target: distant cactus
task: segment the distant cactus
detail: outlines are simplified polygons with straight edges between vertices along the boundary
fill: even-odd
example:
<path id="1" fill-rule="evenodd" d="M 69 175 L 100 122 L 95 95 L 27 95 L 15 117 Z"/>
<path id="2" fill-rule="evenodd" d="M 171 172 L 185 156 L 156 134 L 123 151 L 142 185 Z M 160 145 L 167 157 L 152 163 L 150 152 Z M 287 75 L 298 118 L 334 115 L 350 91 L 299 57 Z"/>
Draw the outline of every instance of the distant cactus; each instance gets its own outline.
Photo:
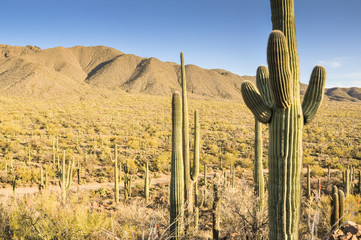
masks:
<path id="1" fill-rule="evenodd" d="M 307 199 L 310 199 L 311 197 L 311 190 L 310 175 L 310 167 L 311 166 L 307 165 Z"/>
<path id="2" fill-rule="evenodd" d="M 12 184 L 13 190 L 13 195 L 15 198 L 16 194 L 16 186 L 18 178 L 16 175 L 14 175 Z"/>
<path id="3" fill-rule="evenodd" d="M 343 191 L 342 190 L 338 190 L 339 209 L 339 224 L 342 225 L 345 221 L 344 212 L 345 214 L 345 195 Z"/>
<path id="4" fill-rule="evenodd" d="M 337 229 L 339 226 L 339 197 L 338 193 L 333 193 L 332 202 L 332 208 L 331 221 L 331 225 L 332 229 Z"/>
<path id="5" fill-rule="evenodd" d="M 125 201 L 129 201 L 127 200 L 131 197 L 132 189 L 132 177 L 129 170 L 129 165 L 128 160 L 127 158 L 126 163 L 124 166 L 124 191 Z"/>
<path id="6" fill-rule="evenodd" d="M 350 194 L 350 173 L 349 169 L 347 169 L 345 170 L 344 185 L 345 195 L 348 196 L 346 195 Z"/>
<path id="7" fill-rule="evenodd" d="M 175 236 L 175 239 L 180 239 L 183 234 L 183 227 L 184 205 L 184 172 L 183 159 L 182 136 L 182 104 L 179 92 L 174 92 L 172 100 L 172 146 L 171 169 L 170 196 L 170 229 L 171 233 Z"/>
<path id="8" fill-rule="evenodd" d="M 218 240 L 220 235 L 220 217 L 219 213 L 220 201 L 219 182 L 219 176 L 215 174 L 214 179 L 213 188 L 214 194 L 213 207 L 212 211 L 213 225 L 213 238 L 214 240 Z"/>
<path id="9" fill-rule="evenodd" d="M 361 194 L 361 171 L 359 171 L 358 180 L 358 193 Z"/>
<path id="10" fill-rule="evenodd" d="M 114 151 L 114 159 L 111 158 L 112 162 L 114 162 L 114 186 L 115 202 L 118 203 L 119 203 L 119 192 L 120 178 L 121 180 L 120 174 L 121 170 L 121 166 L 120 162 L 118 165 L 118 151 L 117 144 L 115 144 Z"/>
<path id="11" fill-rule="evenodd" d="M 202 199 L 199 199 L 198 182 L 197 180 L 194 185 L 194 219 L 194 223 L 195 231 L 197 231 L 199 227 L 199 209 L 203 206 L 205 197 L 204 191 L 201 198 Z"/>
<path id="12" fill-rule="evenodd" d="M 74 162 L 69 163 L 68 169 L 66 172 L 66 165 L 65 161 L 66 159 L 65 155 L 65 151 L 64 149 L 63 154 L 62 165 L 60 179 L 59 183 L 60 183 L 62 198 L 62 203 L 65 204 L 66 202 L 66 192 L 70 187 L 72 182 L 72 178 L 73 172 Z"/>
<path id="13" fill-rule="evenodd" d="M 43 167 L 41 167 L 40 170 L 40 180 L 39 187 L 39 191 L 41 191 L 45 189 L 45 183 L 44 178 Z"/>
<path id="14" fill-rule="evenodd" d="M 204 165 L 204 185 L 207 185 L 208 184 L 207 173 L 207 166 L 205 162 Z"/>
<path id="15" fill-rule="evenodd" d="M 231 180 L 232 178 L 231 183 L 232 188 L 235 188 L 235 167 L 234 164 L 231 168 Z"/>
<path id="16" fill-rule="evenodd" d="M 271 0 L 271 10 L 273 30 L 269 38 L 267 49 L 267 58 L 269 69 L 269 85 L 273 98 L 273 107 L 267 105 L 264 98 L 249 81 L 244 82 L 241 89 L 244 101 L 253 113 L 258 121 L 269 124 L 269 203 L 270 231 L 269 239 L 298 239 L 298 230 L 300 215 L 300 182 L 302 162 L 302 133 L 303 125 L 309 123 L 315 116 L 322 101 L 326 75 L 325 68 L 316 65 L 311 75 L 311 79 L 302 104 L 300 98 L 300 73 L 297 47 L 293 0 Z"/>
<path id="17" fill-rule="evenodd" d="M 147 203 L 149 199 L 149 188 L 150 184 L 149 173 L 149 169 L 148 162 L 146 162 L 144 177 L 144 196 Z"/>
<path id="18" fill-rule="evenodd" d="M 330 166 L 328 166 L 328 171 L 327 178 L 329 182 L 330 180 Z"/>

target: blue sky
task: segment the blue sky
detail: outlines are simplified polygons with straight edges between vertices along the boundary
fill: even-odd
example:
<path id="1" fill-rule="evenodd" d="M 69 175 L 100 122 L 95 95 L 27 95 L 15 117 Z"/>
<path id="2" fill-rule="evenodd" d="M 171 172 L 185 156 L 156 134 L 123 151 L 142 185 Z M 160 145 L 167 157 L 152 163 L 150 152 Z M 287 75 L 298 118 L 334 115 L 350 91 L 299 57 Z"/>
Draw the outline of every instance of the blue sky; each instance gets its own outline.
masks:
<path id="1" fill-rule="evenodd" d="M 186 63 L 206 68 L 222 68 L 241 75 L 255 75 L 257 65 L 266 65 L 266 46 L 271 27 L 269 0 L 206 0 L 104 0 L 100 1 L 86 0 L 31 0 L 3 0 L 0 18 L 0 43 L 20 46 L 35 45 L 45 49 L 58 46 L 69 47 L 77 45 L 89 46 L 102 45 L 113 47 L 125 53 L 130 53 L 145 57 L 156 57 L 163 61 L 179 62 L 179 52 L 184 51 Z M 301 82 L 307 83 L 314 65 L 321 64 L 325 66 L 328 74 L 327 87 L 361 87 L 361 0 L 295 0 L 296 23 L 301 69 Z"/>

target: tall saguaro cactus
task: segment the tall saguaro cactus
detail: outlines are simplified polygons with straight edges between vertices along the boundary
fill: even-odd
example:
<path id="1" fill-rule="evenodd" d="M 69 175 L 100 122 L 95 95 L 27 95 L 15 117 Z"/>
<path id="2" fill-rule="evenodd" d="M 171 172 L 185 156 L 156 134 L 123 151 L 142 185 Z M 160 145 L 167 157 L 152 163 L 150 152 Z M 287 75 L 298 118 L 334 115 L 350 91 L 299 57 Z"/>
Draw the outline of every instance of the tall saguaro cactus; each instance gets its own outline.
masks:
<path id="1" fill-rule="evenodd" d="M 170 229 L 171 233 L 175 236 L 175 239 L 181 239 L 183 232 L 184 198 L 184 175 L 183 160 L 182 137 L 182 104 L 180 95 L 178 92 L 174 92 L 172 100 L 172 145 L 171 168 L 170 197 L 170 222 L 171 226 Z"/>
<path id="2" fill-rule="evenodd" d="M 194 182 L 197 180 L 199 171 L 199 126 L 197 129 L 196 117 L 198 113 L 195 112 L 195 135 L 198 128 L 198 141 L 197 145 L 198 149 L 196 149 L 196 135 L 195 138 L 194 159 L 192 173 L 190 167 L 190 152 L 189 131 L 188 110 L 187 95 L 186 80 L 184 60 L 184 55 L 182 51 L 180 55 L 181 61 L 181 69 L 182 91 L 182 134 L 183 152 L 184 172 L 185 198 L 188 202 L 188 213 L 193 213 L 193 194 L 192 196 Z"/>
<path id="3" fill-rule="evenodd" d="M 322 101 L 326 75 L 325 69 L 321 66 L 316 66 L 313 70 L 308 88 L 301 106 L 300 97 L 300 75 L 296 36 L 294 10 L 294 0 L 271 0 L 271 9 L 273 30 L 269 37 L 267 49 L 267 58 L 269 70 L 269 85 L 273 102 L 273 106 L 268 106 L 264 98 L 249 81 L 242 84 L 242 94 L 246 104 L 261 123 L 269 123 L 269 133 L 270 137 L 269 146 L 269 203 L 270 231 L 270 239 L 298 239 L 298 225 L 300 213 L 300 182 L 302 159 L 302 133 L 303 125 L 309 123 L 314 117 Z"/>

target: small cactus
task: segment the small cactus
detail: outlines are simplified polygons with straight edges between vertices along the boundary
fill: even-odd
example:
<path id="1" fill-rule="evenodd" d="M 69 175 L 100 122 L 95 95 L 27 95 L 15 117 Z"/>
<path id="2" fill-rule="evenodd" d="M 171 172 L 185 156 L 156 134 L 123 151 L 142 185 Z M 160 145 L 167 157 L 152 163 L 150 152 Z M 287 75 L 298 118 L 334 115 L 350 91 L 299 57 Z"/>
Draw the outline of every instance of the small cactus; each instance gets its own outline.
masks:
<path id="1" fill-rule="evenodd" d="M 149 174 L 149 169 L 148 162 L 146 162 L 144 177 L 144 196 L 147 203 L 149 199 L 149 187 L 150 183 Z"/>
<path id="2" fill-rule="evenodd" d="M 338 193 L 333 193 L 332 202 L 332 208 L 331 221 L 331 225 L 332 229 L 337 229 L 339 226 L 339 197 Z"/>
<path id="3" fill-rule="evenodd" d="M 345 213 L 345 195 L 343 191 L 342 190 L 338 190 L 339 209 L 339 225 L 342 225 L 345 221 L 344 215 Z"/>
<path id="4" fill-rule="evenodd" d="M 114 162 L 114 189 L 115 199 L 115 203 L 119 203 L 119 191 L 120 179 L 121 179 L 119 175 L 120 175 L 121 168 L 120 163 L 118 167 L 118 151 L 117 144 L 115 144 L 114 151 L 114 159 L 111 158 L 112 162 Z"/>
<path id="5" fill-rule="evenodd" d="M 197 180 L 194 185 L 194 221 L 195 231 L 197 231 L 199 227 L 199 209 L 203 206 L 205 197 L 204 191 L 201 198 L 201 200 L 199 200 L 198 182 Z"/>
<path id="6" fill-rule="evenodd" d="M 307 165 L 307 199 L 310 199 L 311 197 L 311 190 L 310 175 L 310 167 L 311 166 Z"/>
<path id="7" fill-rule="evenodd" d="M 74 162 L 69 163 L 67 172 L 66 170 L 66 166 L 65 159 L 66 161 L 65 153 L 65 149 L 63 152 L 62 169 L 61 167 L 60 179 L 59 183 L 61 188 L 62 199 L 62 203 L 65 204 L 66 202 L 66 192 L 70 187 L 72 182 L 72 178 L 73 172 Z"/>
<path id="8" fill-rule="evenodd" d="M 219 176 L 215 174 L 214 179 L 213 188 L 214 194 L 213 207 L 212 211 L 213 225 L 213 238 L 214 240 L 218 240 L 219 239 L 220 231 L 220 217 L 219 213 L 220 201 L 219 182 Z"/>

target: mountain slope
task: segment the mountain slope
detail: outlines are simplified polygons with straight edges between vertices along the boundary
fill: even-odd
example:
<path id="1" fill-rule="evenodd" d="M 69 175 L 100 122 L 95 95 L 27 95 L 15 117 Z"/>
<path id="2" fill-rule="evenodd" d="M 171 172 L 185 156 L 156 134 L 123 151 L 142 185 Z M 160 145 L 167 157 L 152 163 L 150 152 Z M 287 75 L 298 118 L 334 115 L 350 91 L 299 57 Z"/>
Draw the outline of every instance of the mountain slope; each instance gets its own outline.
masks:
<path id="1" fill-rule="evenodd" d="M 37 47 L 31 46 L 21 47 L 5 45 L 0 45 L 0 89 L 1 93 L 25 96 L 33 95 L 38 96 L 60 96 L 64 94 L 81 94 L 87 92 L 120 89 L 127 92 L 160 95 L 169 95 L 176 90 L 181 90 L 180 83 L 180 64 L 169 62 L 163 62 L 155 58 L 144 58 L 130 54 L 123 53 L 113 48 L 103 46 L 89 47 L 77 46 L 70 48 L 57 47 L 43 50 Z M 186 65 L 188 91 L 194 96 L 233 99 L 241 99 L 240 87 L 243 81 L 248 80 L 255 82 L 255 77 L 237 75 L 222 69 L 204 69 L 194 65 Z M 332 100 L 361 101 L 361 91 L 357 88 L 349 89 L 329 89 L 325 92 Z M 301 84 L 301 92 L 305 91 L 307 85 Z"/>

